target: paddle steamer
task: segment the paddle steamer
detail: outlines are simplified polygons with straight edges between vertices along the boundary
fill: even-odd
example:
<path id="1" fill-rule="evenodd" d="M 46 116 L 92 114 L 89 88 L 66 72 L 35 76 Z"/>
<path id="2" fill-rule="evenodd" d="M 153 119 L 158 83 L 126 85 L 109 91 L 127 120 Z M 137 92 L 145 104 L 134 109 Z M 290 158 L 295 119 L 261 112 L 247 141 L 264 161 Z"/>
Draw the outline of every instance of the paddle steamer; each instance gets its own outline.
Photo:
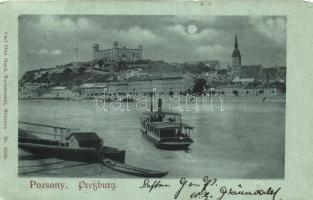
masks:
<path id="1" fill-rule="evenodd" d="M 193 142 L 190 136 L 193 127 L 187 124 L 183 123 L 181 117 L 182 117 L 180 113 L 166 111 L 162 111 L 162 101 L 160 98 L 158 101 L 158 110 L 153 112 L 153 105 L 150 112 L 144 112 L 140 120 L 141 124 L 141 131 L 144 136 L 157 147 L 161 149 L 174 150 L 186 150 Z"/>

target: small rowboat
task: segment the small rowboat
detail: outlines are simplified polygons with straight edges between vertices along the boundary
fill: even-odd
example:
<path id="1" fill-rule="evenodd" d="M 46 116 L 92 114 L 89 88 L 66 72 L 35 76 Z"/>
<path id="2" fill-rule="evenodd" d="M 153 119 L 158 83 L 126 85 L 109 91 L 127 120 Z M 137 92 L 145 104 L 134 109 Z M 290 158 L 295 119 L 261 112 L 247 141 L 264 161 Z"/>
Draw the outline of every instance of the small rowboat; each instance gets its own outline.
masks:
<path id="1" fill-rule="evenodd" d="M 110 159 L 103 159 L 102 161 L 105 166 L 116 171 L 122 172 L 128 174 L 141 177 L 150 178 L 160 178 L 168 174 L 168 172 L 163 172 L 150 170 L 136 167 L 132 166 L 122 163 L 114 161 Z"/>

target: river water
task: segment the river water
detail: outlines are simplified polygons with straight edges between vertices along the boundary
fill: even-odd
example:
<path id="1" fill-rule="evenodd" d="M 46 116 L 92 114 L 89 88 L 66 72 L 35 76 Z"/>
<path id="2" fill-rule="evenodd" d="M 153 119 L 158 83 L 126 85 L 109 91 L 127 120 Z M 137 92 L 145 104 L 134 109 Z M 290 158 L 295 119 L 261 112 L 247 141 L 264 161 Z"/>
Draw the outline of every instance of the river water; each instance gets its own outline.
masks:
<path id="1" fill-rule="evenodd" d="M 128 102 L 128 112 L 117 110 L 95 108 L 94 101 L 34 100 L 19 100 L 19 120 L 24 121 L 77 128 L 83 131 L 95 131 L 104 141 L 104 145 L 115 147 L 126 150 L 126 163 L 140 167 L 162 171 L 169 171 L 167 178 L 178 178 L 183 176 L 193 178 L 199 178 L 205 175 L 221 178 L 246 178 L 250 179 L 261 178 L 284 178 L 285 140 L 285 99 L 281 97 L 272 97 L 265 100 L 261 97 L 248 97 L 240 98 L 223 98 L 222 112 L 219 104 L 213 104 L 213 109 L 205 110 L 193 100 L 183 105 L 182 118 L 183 122 L 195 127 L 191 136 L 194 142 L 188 151 L 173 151 L 159 150 L 143 137 L 140 131 L 140 125 L 139 121 L 142 111 L 138 111 L 138 102 Z M 59 160 L 54 158 L 44 159 L 27 159 L 29 154 L 19 149 L 19 176 L 49 176 L 72 177 L 103 177 L 132 178 L 132 176 L 116 172 L 106 168 L 100 164 L 89 164 Z M 120 105 L 125 111 L 126 102 Z M 189 111 L 185 110 L 187 104 Z"/>

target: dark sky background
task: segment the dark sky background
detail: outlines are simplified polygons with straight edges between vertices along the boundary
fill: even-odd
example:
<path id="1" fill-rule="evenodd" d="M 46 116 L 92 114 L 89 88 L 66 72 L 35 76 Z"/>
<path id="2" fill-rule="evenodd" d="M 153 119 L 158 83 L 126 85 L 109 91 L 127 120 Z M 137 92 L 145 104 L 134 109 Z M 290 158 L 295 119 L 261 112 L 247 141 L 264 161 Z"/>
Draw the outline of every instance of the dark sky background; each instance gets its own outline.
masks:
<path id="1" fill-rule="evenodd" d="M 220 61 L 222 69 L 231 63 L 231 55 L 234 44 L 234 35 L 238 35 L 239 48 L 242 55 L 242 64 L 261 64 L 265 67 L 270 67 L 276 65 L 286 65 L 286 17 L 282 16 L 167 16 L 115 16 L 71 15 L 26 15 L 19 17 L 19 63 L 20 75 L 26 71 L 34 69 L 52 67 L 58 64 L 65 64 L 77 60 L 75 56 L 75 48 L 78 48 L 78 61 L 87 61 L 92 59 L 92 47 L 93 43 L 99 43 L 100 49 L 112 47 L 114 40 L 118 40 L 120 45 L 132 48 L 137 48 L 139 44 L 143 44 L 143 59 L 162 60 L 170 62 L 179 62 L 216 59 Z"/>

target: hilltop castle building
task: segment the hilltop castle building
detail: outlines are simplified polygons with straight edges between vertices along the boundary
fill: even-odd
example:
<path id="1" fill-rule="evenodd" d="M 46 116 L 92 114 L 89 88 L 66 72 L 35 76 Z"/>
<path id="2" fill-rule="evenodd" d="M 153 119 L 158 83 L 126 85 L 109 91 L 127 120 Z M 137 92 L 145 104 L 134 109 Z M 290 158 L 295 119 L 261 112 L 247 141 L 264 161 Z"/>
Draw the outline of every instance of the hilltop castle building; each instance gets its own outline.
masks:
<path id="1" fill-rule="evenodd" d="M 99 44 L 94 44 L 93 47 L 93 60 L 97 61 L 100 60 L 112 62 L 128 61 L 128 62 L 140 60 L 142 59 L 142 45 L 139 45 L 139 47 L 135 49 L 126 48 L 125 46 L 123 47 L 119 47 L 118 45 L 118 41 L 114 41 L 113 46 L 113 48 L 100 50 L 99 48 Z"/>

